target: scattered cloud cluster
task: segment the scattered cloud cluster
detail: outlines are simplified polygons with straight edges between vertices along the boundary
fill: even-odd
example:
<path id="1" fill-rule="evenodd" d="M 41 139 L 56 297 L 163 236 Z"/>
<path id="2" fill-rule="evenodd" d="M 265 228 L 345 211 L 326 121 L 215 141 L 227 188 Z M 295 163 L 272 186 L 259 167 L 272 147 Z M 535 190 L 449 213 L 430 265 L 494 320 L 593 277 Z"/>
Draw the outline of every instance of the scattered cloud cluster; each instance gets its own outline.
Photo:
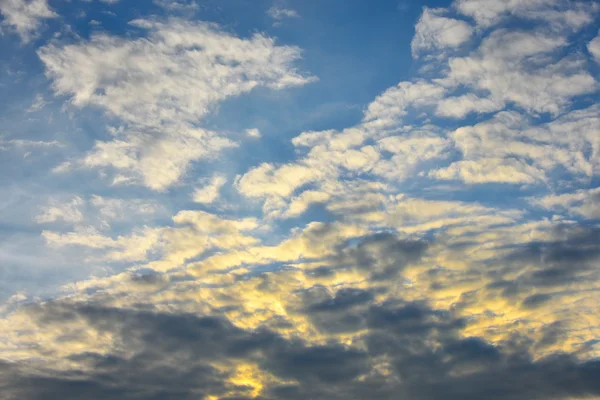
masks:
<path id="1" fill-rule="evenodd" d="M 218 103 L 232 96 L 238 96 L 260 86 L 265 86 L 276 90 L 308 83 L 314 78 L 302 75 L 293 68 L 292 63 L 301 56 L 297 47 L 275 45 L 274 40 L 258 34 L 248 39 L 237 38 L 211 24 L 174 20 L 165 23 L 148 20 L 131 21 L 132 28 L 148 31 L 149 37 L 131 40 L 102 34 L 95 35 L 87 42 L 72 44 L 51 44 L 41 48 L 38 52 L 57 93 L 69 96 L 75 107 L 92 106 L 100 108 L 124 125 L 110 131 L 112 138 L 106 141 L 98 141 L 89 153 L 74 163 L 90 168 L 109 168 L 115 171 L 113 183 L 131 182 L 140 183 L 154 190 L 163 191 L 177 182 L 194 160 L 215 158 L 223 149 L 235 147 L 236 143 L 221 134 L 200 127 L 199 123 Z"/>
<path id="2" fill-rule="evenodd" d="M 0 3 L 0 13 L 3 18 L 1 25 L 7 27 L 17 33 L 25 44 L 38 35 L 38 31 L 41 26 L 44 19 L 54 18 L 58 16 L 49 6 L 47 0 L 2 0 Z"/>

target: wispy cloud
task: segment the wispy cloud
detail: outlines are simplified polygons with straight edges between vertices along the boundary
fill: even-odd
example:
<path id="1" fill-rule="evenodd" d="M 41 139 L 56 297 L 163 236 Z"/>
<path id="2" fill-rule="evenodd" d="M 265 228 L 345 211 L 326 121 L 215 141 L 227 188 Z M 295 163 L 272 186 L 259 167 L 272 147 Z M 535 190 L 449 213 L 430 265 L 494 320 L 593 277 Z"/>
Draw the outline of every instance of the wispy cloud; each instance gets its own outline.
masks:
<path id="1" fill-rule="evenodd" d="M 16 32 L 20 36 L 22 41 L 26 43 L 37 36 L 37 31 L 41 26 L 44 19 L 54 18 L 58 16 L 49 6 L 47 0 L 2 0 L 0 3 L 0 13 L 3 17 L 2 25 L 8 27 Z"/>
<path id="2" fill-rule="evenodd" d="M 299 14 L 295 10 L 274 5 L 267 11 L 268 15 L 275 20 L 280 21 L 285 19 L 294 18 L 300 18 Z"/>
<path id="3" fill-rule="evenodd" d="M 89 42 L 65 45 L 52 44 L 38 50 L 57 93 L 71 96 L 72 104 L 77 107 L 90 106 L 98 107 L 127 124 L 121 129 L 113 132 L 115 139 L 108 141 L 99 141 L 89 153 L 77 162 L 84 167 L 111 168 L 116 171 L 114 182 L 139 182 L 155 190 L 164 190 L 178 181 L 191 162 L 201 159 L 214 157 L 224 149 L 237 146 L 234 142 L 217 133 L 196 126 L 221 100 L 248 92 L 259 85 L 275 89 L 304 85 L 314 79 L 297 72 L 291 64 L 301 56 L 298 47 L 276 46 L 273 40 L 259 34 L 247 39 L 240 39 L 218 29 L 215 25 L 178 20 L 162 23 L 145 20 L 132 21 L 132 26 L 149 32 L 149 38 L 132 40 L 100 34 L 93 36 Z"/>

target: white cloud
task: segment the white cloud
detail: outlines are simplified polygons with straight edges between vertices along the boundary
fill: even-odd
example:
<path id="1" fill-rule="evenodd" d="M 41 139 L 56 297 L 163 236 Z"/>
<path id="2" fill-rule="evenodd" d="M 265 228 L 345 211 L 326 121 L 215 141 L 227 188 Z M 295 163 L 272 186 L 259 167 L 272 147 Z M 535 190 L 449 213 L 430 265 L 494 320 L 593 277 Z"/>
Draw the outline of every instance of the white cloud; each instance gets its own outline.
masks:
<path id="1" fill-rule="evenodd" d="M 546 113 L 558 114 L 569 105 L 572 97 L 596 91 L 599 86 L 592 75 L 583 68 L 585 60 L 577 55 L 561 58 L 556 55 L 569 43 L 565 37 L 537 32 L 513 31 L 500 29 L 493 32 L 483 40 L 479 48 L 469 56 L 450 58 L 448 64 L 450 69 L 447 77 L 437 80 L 440 84 L 451 87 L 466 85 L 475 90 L 488 94 L 486 101 L 468 102 L 467 111 L 490 111 L 495 104 L 513 103 L 532 113 Z M 442 105 L 441 113 L 452 114 L 448 105 Z M 458 115 L 466 111 L 461 109 Z"/>
<path id="2" fill-rule="evenodd" d="M 472 93 L 469 93 L 464 95 L 444 98 L 437 105 L 436 110 L 436 114 L 440 116 L 455 118 L 463 118 L 472 112 L 483 113 L 496 111 L 504 107 L 504 103 L 493 100 L 489 98 L 482 98 L 477 96 Z"/>
<path id="3" fill-rule="evenodd" d="M 246 135 L 251 138 L 255 138 L 257 139 L 262 137 L 260 130 L 256 128 L 251 128 L 245 130 Z"/>
<path id="4" fill-rule="evenodd" d="M 577 177 L 589 177 L 596 173 L 599 166 L 600 139 L 595 138 L 599 130 L 595 125 L 598 119 L 597 106 L 569 113 L 549 123 L 531 127 L 527 118 L 516 112 L 500 112 L 487 121 L 471 126 L 463 126 L 449 135 L 455 146 L 462 153 L 462 160 L 455 162 L 449 166 L 435 171 L 430 171 L 429 176 L 445 180 L 456 179 L 471 183 L 495 182 L 520 183 L 549 182 L 553 171 L 560 167 Z"/>
<path id="5" fill-rule="evenodd" d="M 392 154 L 392 158 L 380 160 L 373 168 L 371 172 L 390 180 L 403 180 L 408 178 L 415 173 L 418 166 L 425 161 L 434 159 L 443 158 L 449 147 L 449 141 L 437 135 L 427 132 L 414 132 L 408 135 L 390 136 L 378 141 L 378 147 L 381 152 L 387 152 Z"/>
<path id="6" fill-rule="evenodd" d="M 11 27 L 18 33 L 23 42 L 27 42 L 36 36 L 37 31 L 41 25 L 43 19 L 53 18 L 58 15 L 49 7 L 47 0 L 0 0 L 0 13 L 4 18 L 2 25 Z"/>
<path id="7" fill-rule="evenodd" d="M 57 141 L 39 141 L 23 139 L 12 139 L 8 140 L 0 139 L 0 150 L 17 149 L 31 149 L 33 148 L 42 149 L 58 147 L 62 147 L 61 143 Z"/>
<path id="8" fill-rule="evenodd" d="M 113 183 L 141 183 L 154 190 L 163 191 L 178 181 L 193 161 L 203 158 L 209 160 L 218 155 L 220 151 L 238 146 L 235 142 L 219 136 L 214 132 L 193 128 L 189 125 L 171 126 L 164 125 L 160 131 L 146 131 L 134 130 L 117 133 L 112 141 L 96 142 L 93 148 L 84 158 L 79 161 L 80 165 L 91 168 L 98 167 L 110 167 L 119 172 L 114 178 Z"/>
<path id="9" fill-rule="evenodd" d="M 147 228 L 141 229 L 129 235 L 120 235 L 115 238 L 108 236 L 102 234 L 93 227 L 79 227 L 73 231 L 65 233 L 61 233 L 53 231 L 43 231 L 42 235 L 49 246 L 58 248 L 68 246 L 78 246 L 98 251 L 95 256 L 90 257 L 87 261 L 106 261 L 115 262 L 120 261 L 135 262 L 146 261 L 149 251 L 159 244 L 160 236 L 163 231 L 159 228 Z"/>
<path id="10" fill-rule="evenodd" d="M 577 30 L 593 21 L 595 13 L 599 10 L 598 5 L 593 2 L 567 2 L 559 0 L 456 0 L 453 5 L 459 12 L 474 19 L 480 27 L 486 28 L 497 24 L 507 17 L 514 17 L 542 22 L 555 29 L 564 29 Z"/>
<path id="11" fill-rule="evenodd" d="M 600 219 L 600 188 L 578 190 L 572 193 L 568 193 L 559 195 L 550 195 L 539 198 L 531 198 L 530 202 L 535 205 L 558 212 L 565 212 L 570 215 L 576 215 L 591 219 Z"/>
<path id="12" fill-rule="evenodd" d="M 49 205 L 41 208 L 41 212 L 34 218 L 36 222 L 42 224 L 54 222 L 62 220 L 73 225 L 79 230 L 86 229 L 109 229 L 112 222 L 126 222 L 130 223 L 136 220 L 150 218 L 164 211 L 162 207 L 153 201 L 133 198 L 134 199 L 126 199 L 93 195 L 87 199 L 77 196 L 66 202 L 60 202 L 56 200 L 51 200 Z"/>
<path id="13" fill-rule="evenodd" d="M 470 39 L 472 34 L 472 29 L 468 23 L 458 20 L 442 16 L 444 10 L 425 8 L 415 28 L 415 35 L 411 43 L 413 57 L 417 57 L 422 53 L 451 48 L 456 48 Z"/>
<path id="14" fill-rule="evenodd" d="M 153 0 L 153 3 L 163 8 L 168 11 L 175 12 L 193 12 L 199 10 L 200 6 L 196 2 L 192 0 Z"/>
<path id="15" fill-rule="evenodd" d="M 364 121 L 377 128 L 398 124 L 408 113 L 410 107 L 421 107 L 434 104 L 442 98 L 447 90 L 444 87 L 424 81 L 413 82 L 401 82 L 396 86 L 390 88 L 385 91 L 369 104 L 364 116 Z"/>
<path id="16" fill-rule="evenodd" d="M 251 197 L 265 197 L 274 195 L 284 197 L 290 196 L 295 190 L 303 185 L 316 180 L 323 175 L 323 172 L 301 164 L 289 164 L 278 167 L 268 163 L 264 163 L 259 166 L 251 170 L 242 176 L 238 176 L 235 183 L 239 190 L 245 195 Z"/>
<path id="17" fill-rule="evenodd" d="M 293 18 L 299 18 L 299 15 L 296 10 L 284 8 L 276 6 L 272 6 L 267 12 L 268 15 L 272 18 L 278 21 L 280 21 L 284 19 Z"/>
<path id="18" fill-rule="evenodd" d="M 109 221 L 124 220 L 137 216 L 151 216 L 159 212 L 161 208 L 159 205 L 151 201 L 139 199 L 127 199 L 106 197 L 95 195 L 93 195 L 89 201 L 90 205 L 96 210 L 104 225 L 108 225 Z"/>
<path id="19" fill-rule="evenodd" d="M 50 205 L 42 208 L 40 213 L 35 217 L 35 221 L 40 224 L 55 222 L 59 220 L 69 223 L 75 224 L 83 221 L 84 216 L 81 210 L 85 203 L 85 202 L 81 197 L 75 196 L 68 202 L 62 204 L 55 201 Z"/>
<path id="20" fill-rule="evenodd" d="M 589 52 L 590 52 L 596 61 L 596 62 L 600 64 L 600 30 L 598 34 L 590 43 L 589 42 L 587 47 Z"/>
<path id="21" fill-rule="evenodd" d="M 170 270 L 178 267 L 188 259 L 196 256 L 209 249 L 235 249 L 255 245 L 259 240 L 244 233 L 255 229 L 259 226 L 254 218 L 227 219 L 201 211 L 187 211 L 179 211 L 173 218 L 174 227 L 144 227 L 134 230 L 128 234 L 112 236 L 101 232 L 93 226 L 77 226 L 74 230 L 64 233 L 47 230 L 43 231 L 42 235 L 49 246 L 57 248 L 76 246 L 86 249 L 89 255 L 87 262 L 147 262 L 146 267 L 158 270 Z M 150 262 L 150 255 L 159 256 L 156 260 Z"/>
<path id="22" fill-rule="evenodd" d="M 198 203 L 210 204 L 217 200 L 219 196 L 220 189 L 227 181 L 225 177 L 219 175 L 215 175 L 207 184 L 202 187 L 195 190 L 193 194 L 193 200 Z"/>
<path id="23" fill-rule="evenodd" d="M 57 93 L 70 95 L 72 103 L 78 107 L 97 106 L 127 125 L 114 133 L 116 138 L 106 142 L 98 142 L 95 147 L 80 163 L 89 167 L 111 167 L 119 171 L 116 182 L 140 182 L 155 190 L 164 190 L 179 180 L 191 161 L 213 156 L 223 149 L 234 145 L 231 141 L 195 126 L 219 102 L 229 97 L 246 93 L 258 86 L 279 89 L 306 84 L 314 79 L 297 73 L 291 64 L 301 56 L 297 47 L 276 46 L 273 39 L 257 34 L 248 39 L 241 39 L 220 30 L 213 24 L 173 19 L 166 23 L 138 20 L 131 22 L 132 26 L 147 31 L 150 36 L 143 38 L 129 39 L 99 34 L 84 42 L 64 45 L 51 44 L 42 48 L 38 52 Z"/>
<path id="24" fill-rule="evenodd" d="M 515 159 L 487 158 L 483 158 L 476 161 L 463 160 L 452 163 L 450 166 L 429 172 L 429 176 L 443 180 L 459 180 L 469 184 L 496 183 L 525 184 L 533 183 L 537 181 L 542 181 L 544 177 L 543 171 L 529 165 L 523 161 Z"/>

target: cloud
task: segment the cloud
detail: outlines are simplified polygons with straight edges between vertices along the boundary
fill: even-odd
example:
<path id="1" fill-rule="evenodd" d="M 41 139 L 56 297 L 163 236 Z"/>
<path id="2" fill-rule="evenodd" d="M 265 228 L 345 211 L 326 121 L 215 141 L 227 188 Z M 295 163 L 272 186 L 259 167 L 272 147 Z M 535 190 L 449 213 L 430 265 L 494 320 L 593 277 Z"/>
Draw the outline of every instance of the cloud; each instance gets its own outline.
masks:
<path id="1" fill-rule="evenodd" d="M 554 29 L 566 29 L 576 30 L 592 22 L 598 7 L 594 3 L 582 2 L 565 3 L 555 0 L 502 0 L 498 1 L 488 0 L 458 0 L 454 2 L 454 7 L 463 14 L 472 17 L 481 27 L 486 28 L 497 24 L 510 17 L 536 21 L 549 24 Z"/>
<path id="2" fill-rule="evenodd" d="M 315 79 L 297 73 L 291 64 L 300 57 L 300 49 L 288 46 L 276 46 L 273 40 L 258 34 L 248 39 L 240 39 L 221 30 L 214 24 L 173 19 L 166 22 L 136 20 L 131 22 L 131 26 L 149 34 L 146 38 L 129 39 L 97 33 L 88 41 L 72 44 L 51 44 L 41 48 L 38 53 L 45 66 L 48 77 L 52 79 L 56 93 L 70 96 L 72 104 L 77 107 L 92 106 L 100 108 L 123 123 L 122 128 L 111 130 L 114 138 L 108 141 L 98 141 L 90 152 L 79 161 L 80 166 L 110 168 L 117 171 L 113 183 L 126 182 L 141 183 L 154 190 L 163 191 L 177 182 L 193 161 L 215 157 L 224 149 L 234 147 L 235 143 L 219 134 L 195 126 L 222 100 L 250 92 L 254 87 L 265 86 L 276 90 L 305 84 Z"/>
<path id="3" fill-rule="evenodd" d="M 210 182 L 206 185 L 201 188 L 196 189 L 193 193 L 193 200 L 198 203 L 208 204 L 212 203 L 217 200 L 219 196 L 219 192 L 221 188 L 226 182 L 226 178 L 220 175 L 216 175 L 211 178 Z"/>
<path id="4" fill-rule="evenodd" d="M 61 335 L 65 346 L 72 346 L 82 339 L 89 343 L 104 332 L 112 332 L 112 338 L 102 352 L 74 350 L 65 365 L 49 367 L 42 359 L 33 364 L 17 363 L 5 364 L 3 371 L 3 391 L 12 396 L 36 398 L 52 392 L 58 398 L 70 395 L 88 393 L 96 399 L 113 398 L 151 398 L 204 396 L 250 398 L 259 395 L 270 398 L 298 398 L 327 396 L 337 399 L 361 399 L 369 393 L 380 398 L 393 398 L 400 393 L 423 399 L 461 398 L 474 399 L 491 393 L 493 398 L 527 399 L 539 395 L 545 398 L 579 398 L 598 394 L 599 389 L 594 379 L 598 366 L 594 361 L 580 363 L 566 355 L 534 361 L 516 339 L 497 347 L 475 337 L 460 338 L 459 332 L 466 322 L 425 304 L 400 301 L 367 306 L 353 313 L 369 330 L 361 339 L 364 345 L 311 344 L 297 338 L 287 339 L 268 329 L 250 331 L 238 328 L 224 318 L 137 310 L 124 310 L 112 307 L 68 303 L 54 303 L 31 307 L 25 312 L 34 325 L 47 331 L 51 326 L 55 333 Z M 350 302 L 359 305 L 369 300 Z M 349 296 L 338 292 L 336 298 Z"/>
<path id="5" fill-rule="evenodd" d="M 583 60 L 576 56 L 559 58 L 555 55 L 567 44 L 566 38 L 555 34 L 548 34 L 541 32 L 526 32 L 502 29 L 498 29 L 483 39 L 479 48 L 469 56 L 448 59 L 449 73 L 441 82 L 450 86 L 466 85 L 477 91 L 487 93 L 492 102 L 479 102 L 485 112 L 493 111 L 491 105 L 513 103 L 529 112 L 536 113 L 550 113 L 556 115 L 568 106 L 571 97 L 597 91 L 597 83 L 593 76 L 582 68 Z M 544 91 L 536 91 L 535 87 L 544 86 Z"/>
<path id="6" fill-rule="evenodd" d="M 430 52 L 434 50 L 441 51 L 458 47 L 470 39 L 472 32 L 472 28 L 466 22 L 442 16 L 442 10 L 425 8 L 415 28 L 415 35 L 411 43 L 413 57 L 417 57 L 424 52 Z"/>
<path id="7" fill-rule="evenodd" d="M 86 199 L 76 196 L 68 201 L 61 202 L 56 199 L 50 199 L 48 206 L 41 207 L 40 213 L 35 217 L 35 221 L 40 224 L 46 224 L 61 221 L 82 229 L 92 228 L 104 230 L 108 229 L 113 222 L 121 223 L 142 220 L 146 218 L 151 218 L 164 212 L 164 209 L 155 202 L 135 198 L 131 199 L 113 198 L 93 195 Z"/>
<path id="8" fill-rule="evenodd" d="M 592 41 L 589 42 L 587 47 L 589 52 L 590 52 L 596 61 L 596 62 L 600 63 L 600 30 L 599 33 Z"/>
<path id="9" fill-rule="evenodd" d="M 242 176 L 236 178 L 236 186 L 245 194 L 252 197 L 259 197 L 269 195 L 277 195 L 286 197 L 290 195 L 299 187 L 316 179 L 324 173 L 304 165 L 289 164 L 278 168 L 268 163 L 264 163 Z"/>
<path id="10" fill-rule="evenodd" d="M 599 106 L 594 103 L 598 89 L 586 25 L 593 26 L 596 6 L 578 2 L 457 0 L 447 9 L 426 9 L 417 24 L 413 48 L 420 59 L 416 74 L 384 90 L 348 126 L 306 128 L 289 141 L 292 158 L 282 151 L 247 165 L 230 165 L 239 199 L 235 208 L 217 207 L 226 178 L 206 165 L 200 185 L 191 163 L 240 151 L 250 140 L 235 142 L 227 134 L 255 137 L 258 130 L 235 127 L 221 133 L 209 116 L 222 102 L 262 86 L 274 90 L 305 84 L 313 79 L 294 70 L 301 51 L 259 34 L 238 38 L 211 24 L 179 20 L 138 20 L 128 27 L 134 32 L 123 36 L 103 34 L 66 43 L 56 38 L 38 51 L 55 89 L 76 107 L 93 107 L 108 114 L 108 133 L 81 157 L 70 158 L 61 169 L 97 167 L 117 182 L 142 183 L 154 193 L 128 187 L 79 189 L 68 179 L 70 194 L 48 195 L 37 215 L 48 250 L 84 268 L 109 272 L 81 279 L 64 278 L 60 293 L 42 297 L 20 291 L 0 312 L 0 390 L 10 398 L 237 399 L 551 399 L 560 400 L 599 397 L 600 262 L 597 177 L 600 165 Z M 8 240 L 0 246 L 0 266 L 17 253 Z"/>
<path id="11" fill-rule="evenodd" d="M 571 193 L 566 193 L 558 195 L 550 195 L 539 198 L 531 198 L 530 201 L 534 204 L 549 210 L 556 211 L 562 211 L 569 214 L 591 219 L 600 219 L 600 188 L 586 190 L 582 189 Z"/>
<path id="12" fill-rule="evenodd" d="M 62 220 L 69 223 L 78 223 L 83 221 L 83 215 L 79 208 L 85 203 L 81 197 L 75 197 L 70 201 L 63 204 L 57 204 L 42 208 L 41 213 L 34 218 L 37 223 L 45 223 L 54 222 L 58 220 Z"/>
<path id="13" fill-rule="evenodd" d="M 364 120 L 370 122 L 376 127 L 383 127 L 394 124 L 400 121 L 402 117 L 407 115 L 410 107 L 415 107 L 433 105 L 443 97 L 446 91 L 443 87 L 423 81 L 418 81 L 414 83 L 410 82 L 401 82 L 398 85 L 387 90 L 370 103 L 365 113 Z"/>
<path id="14" fill-rule="evenodd" d="M 46 0 L 2 0 L 0 3 L 0 13 L 4 18 L 1 25 L 8 26 L 16 32 L 25 44 L 37 36 L 37 32 L 42 24 L 42 20 L 57 17 L 57 15 L 49 6 Z"/>
<path id="15" fill-rule="evenodd" d="M 257 227 L 256 220 L 249 218 L 237 220 L 223 219 L 215 215 L 200 211 L 180 211 L 173 217 L 174 227 L 156 227 L 144 226 L 122 235 L 110 235 L 111 232 L 104 233 L 92 225 L 78 225 L 71 231 L 65 233 L 57 231 L 45 230 L 41 234 L 49 245 L 55 247 L 76 246 L 86 248 L 90 255 L 87 261 L 124 262 L 145 262 L 147 267 L 161 271 L 178 268 L 187 260 L 199 255 L 210 249 L 235 249 L 248 247 L 257 243 L 258 239 L 245 235 L 243 231 L 251 231 Z M 106 212 L 107 208 L 100 209 Z"/>
<path id="16" fill-rule="evenodd" d="M 592 133 L 589 123 L 596 119 L 596 106 L 568 113 L 549 123 L 531 127 L 528 120 L 518 113 L 510 112 L 502 112 L 485 121 L 473 126 L 463 126 L 451 134 L 455 147 L 461 151 L 463 158 L 447 167 L 429 172 L 429 176 L 446 180 L 456 179 L 469 183 L 501 182 L 517 184 L 529 184 L 546 182 L 554 171 L 560 167 L 576 176 L 590 176 L 596 173 L 598 159 L 598 144 Z M 578 135 L 564 136 L 558 132 L 563 133 L 577 129 Z"/>
<path id="17" fill-rule="evenodd" d="M 300 18 L 299 14 L 294 10 L 273 5 L 267 12 L 267 14 L 276 21 L 280 21 L 285 19 L 294 18 Z"/>
<path id="18" fill-rule="evenodd" d="M 260 130 L 256 128 L 251 128 L 245 130 L 247 136 L 253 138 L 259 138 L 262 136 Z"/>

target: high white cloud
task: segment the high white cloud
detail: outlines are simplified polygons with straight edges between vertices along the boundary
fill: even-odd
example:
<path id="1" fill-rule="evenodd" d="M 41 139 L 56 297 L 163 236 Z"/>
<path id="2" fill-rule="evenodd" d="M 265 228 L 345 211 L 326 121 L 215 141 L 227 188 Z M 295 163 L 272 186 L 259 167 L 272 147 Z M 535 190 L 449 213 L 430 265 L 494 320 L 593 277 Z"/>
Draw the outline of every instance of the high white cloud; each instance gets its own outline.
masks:
<path id="1" fill-rule="evenodd" d="M 132 26 L 148 33 L 148 37 L 131 39 L 99 34 L 87 41 L 74 44 L 51 44 L 42 48 L 38 52 L 57 93 L 71 96 L 72 104 L 78 107 L 91 106 L 98 107 L 125 123 L 125 127 L 115 132 L 116 138 L 106 142 L 98 142 L 95 147 L 81 162 L 90 167 L 111 167 L 118 170 L 117 182 L 128 180 L 138 181 L 155 190 L 164 190 L 178 180 L 192 161 L 217 154 L 224 148 L 233 146 L 233 142 L 200 128 L 195 125 L 222 100 L 248 92 L 259 85 L 277 89 L 306 84 L 314 79 L 297 73 L 291 64 L 301 56 L 297 47 L 276 46 L 273 39 L 257 34 L 248 39 L 241 39 L 220 30 L 212 24 L 173 19 L 165 23 L 146 20 L 131 21 Z"/>
<path id="2" fill-rule="evenodd" d="M 476 106 L 482 107 L 481 111 L 490 112 L 496 104 L 498 109 L 507 103 L 513 103 L 529 112 L 558 114 L 569 105 L 572 97 L 596 91 L 599 85 L 592 75 L 583 68 L 585 60 L 576 55 L 560 59 L 556 54 L 568 44 L 566 37 L 541 33 L 500 29 L 493 32 L 483 40 L 480 47 L 469 56 L 450 58 L 448 62 L 450 70 L 447 76 L 439 81 L 443 84 L 451 86 L 465 85 L 488 94 L 490 101 L 470 102 L 468 110 L 479 111 Z M 442 105 L 442 114 L 448 109 L 448 105 Z M 539 91 L 540 86 L 545 90 Z M 459 115 L 465 112 L 460 110 Z"/>
<path id="3" fill-rule="evenodd" d="M 70 201 L 62 204 L 54 202 L 54 204 L 42 208 L 41 213 L 36 216 L 35 219 L 37 223 L 48 223 L 60 220 L 70 223 L 78 223 L 83 221 L 84 217 L 80 208 L 84 205 L 84 200 L 77 196 Z"/>
<path id="4" fill-rule="evenodd" d="M 456 48 L 471 38 L 472 33 L 472 29 L 470 25 L 464 21 L 445 17 L 443 15 L 443 10 L 425 8 L 418 23 L 415 28 L 415 35 L 412 41 L 411 45 L 413 56 L 416 57 L 425 52 L 430 52 L 436 50 L 440 50 Z"/>
<path id="5" fill-rule="evenodd" d="M 589 51 L 592 55 L 596 61 L 596 62 L 600 64 L 600 30 L 598 34 L 590 43 L 589 43 L 587 47 Z"/>
<path id="6" fill-rule="evenodd" d="M 278 6 L 272 6 L 267 12 L 268 15 L 272 18 L 278 21 L 289 18 L 299 18 L 299 14 L 295 10 L 287 8 L 283 8 Z"/>
<path id="7" fill-rule="evenodd" d="M 512 17 L 534 20 L 548 24 L 554 29 L 567 29 L 576 30 L 593 21 L 594 15 L 599 9 L 597 4 L 593 2 L 566 2 L 558 0 L 458 0 L 454 2 L 454 7 L 463 14 L 471 17 L 482 27 L 486 28 L 499 23 L 505 18 Z"/>
<path id="8" fill-rule="evenodd" d="M 382 128 L 387 126 L 396 124 L 401 121 L 401 118 L 407 115 L 412 107 L 414 108 L 433 105 L 443 98 L 446 91 L 444 87 L 424 81 L 418 81 L 414 83 L 410 82 L 400 82 L 397 86 L 390 88 L 385 91 L 369 104 L 364 116 L 364 120 L 372 125 L 374 129 Z"/>
<path id="9" fill-rule="evenodd" d="M 161 214 L 164 210 L 156 203 L 152 201 L 139 199 L 126 199 L 93 195 L 87 199 L 77 196 L 68 201 L 61 202 L 55 199 L 49 200 L 49 205 L 41 207 L 40 213 L 35 217 L 35 221 L 40 224 L 46 224 L 59 221 L 68 223 L 80 229 L 92 227 L 95 229 L 109 229 L 112 222 L 130 222 L 137 219 L 142 219 L 149 218 Z"/>
<path id="10" fill-rule="evenodd" d="M 207 184 L 202 187 L 195 190 L 193 194 L 193 200 L 199 203 L 208 204 L 212 203 L 217 200 L 219 196 L 219 192 L 221 188 L 227 181 L 225 177 L 219 175 L 215 175 Z"/>
<path id="11" fill-rule="evenodd" d="M 574 192 L 557 195 L 550 195 L 539 198 L 534 198 L 529 200 L 534 204 L 540 206 L 546 209 L 558 212 L 565 212 L 571 215 L 580 216 L 591 219 L 600 219 L 600 188 L 586 190 L 582 189 Z"/>
<path id="12" fill-rule="evenodd" d="M 118 172 L 114 175 L 113 183 L 141 183 L 154 190 L 163 191 L 178 181 L 192 162 L 202 158 L 209 160 L 215 157 L 224 149 L 236 147 L 236 143 L 213 132 L 202 129 L 194 128 L 186 124 L 166 125 L 152 129 L 141 130 L 135 127 L 135 130 L 117 131 L 113 140 L 109 141 L 98 141 L 85 157 L 77 161 L 80 165 L 91 168 L 100 167 L 110 167 Z"/>
<path id="13" fill-rule="evenodd" d="M 257 139 L 261 137 L 262 136 L 260 130 L 257 128 L 250 128 L 245 130 L 247 136 L 251 138 L 255 138 Z"/>
<path id="14" fill-rule="evenodd" d="M 436 171 L 430 171 L 429 175 L 438 179 L 451 180 L 456 179 L 471 183 L 497 182 L 520 183 L 549 182 L 552 172 L 559 167 L 578 177 L 588 177 L 597 173 L 598 163 L 598 153 L 600 144 L 595 137 L 599 129 L 593 127 L 598 118 L 596 105 L 589 108 L 569 113 L 547 124 L 531 127 L 527 118 L 516 112 L 500 112 L 487 121 L 471 126 L 464 126 L 453 132 L 450 136 L 456 148 L 461 152 L 463 159 Z"/>
<path id="15" fill-rule="evenodd" d="M 47 0 L 0 0 L 0 12 L 4 19 L 1 24 L 9 27 L 18 33 L 23 42 L 27 42 L 36 36 L 36 31 L 40 28 L 43 19 L 58 17 L 57 15 L 49 6 Z"/>

